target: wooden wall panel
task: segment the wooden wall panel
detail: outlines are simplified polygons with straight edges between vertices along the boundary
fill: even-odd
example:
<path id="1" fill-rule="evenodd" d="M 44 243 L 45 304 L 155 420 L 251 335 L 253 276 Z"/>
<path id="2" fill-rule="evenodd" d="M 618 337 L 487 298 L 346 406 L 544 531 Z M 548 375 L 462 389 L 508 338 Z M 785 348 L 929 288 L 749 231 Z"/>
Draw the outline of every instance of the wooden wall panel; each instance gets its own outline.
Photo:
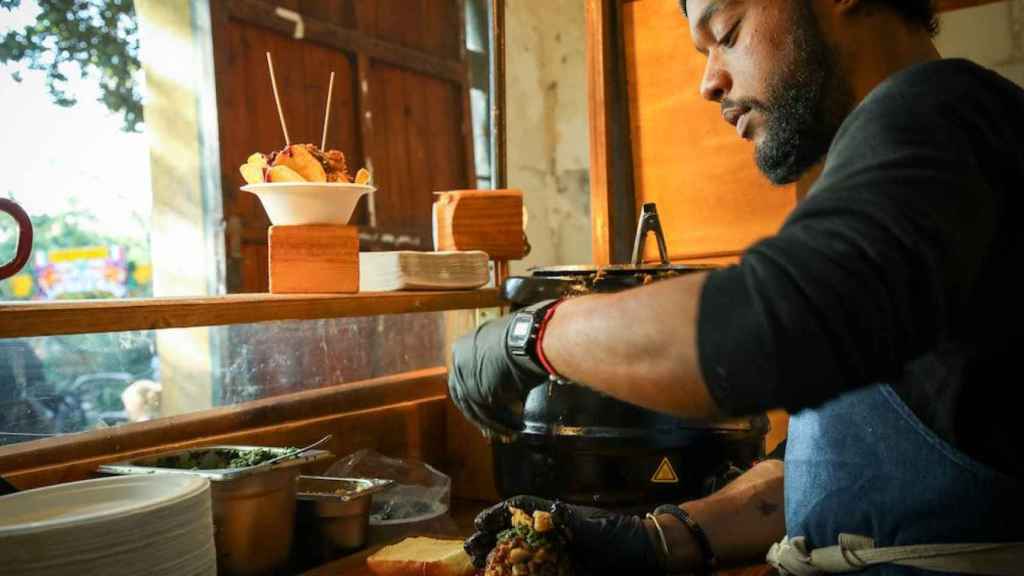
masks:
<path id="1" fill-rule="evenodd" d="M 462 34 L 459 28 L 461 3 L 450 0 L 354 0 L 361 30 L 378 38 L 407 47 L 423 51 L 444 58 L 455 59 L 460 57 L 460 47 L 459 42 Z"/>
<path id="2" fill-rule="evenodd" d="M 698 91 L 706 59 L 695 50 L 677 0 L 636 0 L 623 4 L 624 53 L 629 89 L 629 106 L 637 204 L 657 202 L 671 257 L 675 260 L 703 256 L 722 256 L 739 253 L 754 240 L 774 233 L 795 203 L 794 187 L 773 187 L 756 171 L 751 144 L 738 138 L 734 129 L 722 120 L 719 106 L 703 99 Z M 648 242 L 647 258 L 656 258 L 656 247 Z"/>
<path id="3" fill-rule="evenodd" d="M 464 188 L 466 165 L 464 140 L 460 124 L 451 120 L 460 117 L 462 99 L 457 87 L 449 83 L 379 63 L 373 65 L 370 72 L 375 133 L 372 154 L 378 175 L 376 200 L 377 226 L 383 228 L 398 228 L 421 236 L 428 246 L 432 246 L 431 206 L 434 200 L 433 192 Z"/>
<path id="4" fill-rule="evenodd" d="M 293 143 L 320 144 L 330 72 L 336 72 L 327 146 L 343 150 L 354 166 L 362 166 L 362 155 L 356 101 L 356 80 L 351 58 L 341 52 L 309 42 L 298 42 L 275 31 L 232 19 L 214 9 L 215 25 L 215 61 L 218 89 L 218 111 L 220 127 L 220 149 L 225 218 L 238 223 L 240 238 L 230 240 L 239 245 L 237 251 L 228 246 L 229 292 L 265 292 L 268 287 L 265 259 L 266 231 L 270 223 L 258 198 L 238 189 L 243 183 L 237 169 L 252 152 L 267 152 L 282 148 L 285 142 L 278 118 L 265 55 L 269 50 L 274 60 L 276 78 L 290 137 Z"/>
<path id="5" fill-rule="evenodd" d="M 378 192 L 373 212 L 378 233 L 416 236 L 405 244 L 431 249 L 430 212 L 434 191 L 467 187 L 473 178 L 467 102 L 467 78 L 463 46 L 463 0 L 292 0 L 274 3 L 257 0 L 220 0 L 211 4 L 220 121 L 222 176 L 225 212 L 228 223 L 228 292 L 266 292 L 268 279 L 260 273 L 265 265 L 249 258 L 260 253 L 249 246 L 266 246 L 267 219 L 258 198 L 237 190 L 242 183 L 236 169 L 251 152 L 279 149 L 284 145 L 267 70 L 265 51 L 272 51 L 279 92 L 292 143 L 320 142 L 330 71 L 336 73 L 327 146 L 344 151 L 352 172 L 372 162 Z M 276 5 L 300 13 L 305 24 L 306 38 L 293 38 L 294 25 L 274 14 Z M 371 223 L 367 198 L 358 206 L 354 223 L 363 225 Z"/>

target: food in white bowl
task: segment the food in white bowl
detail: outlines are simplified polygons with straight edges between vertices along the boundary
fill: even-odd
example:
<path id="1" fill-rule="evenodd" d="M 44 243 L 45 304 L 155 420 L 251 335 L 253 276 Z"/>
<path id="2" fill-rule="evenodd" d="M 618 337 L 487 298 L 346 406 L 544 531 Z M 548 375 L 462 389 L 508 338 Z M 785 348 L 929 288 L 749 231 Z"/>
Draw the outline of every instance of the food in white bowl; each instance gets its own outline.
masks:
<path id="1" fill-rule="evenodd" d="M 358 171 L 354 183 L 348 172 L 344 154 L 336 150 L 322 151 L 313 144 L 295 144 L 269 154 L 254 153 L 239 170 L 248 184 L 240 189 L 258 195 L 273 225 L 334 224 L 348 224 L 360 196 L 376 189 L 370 184 L 370 174 L 365 168 Z"/>

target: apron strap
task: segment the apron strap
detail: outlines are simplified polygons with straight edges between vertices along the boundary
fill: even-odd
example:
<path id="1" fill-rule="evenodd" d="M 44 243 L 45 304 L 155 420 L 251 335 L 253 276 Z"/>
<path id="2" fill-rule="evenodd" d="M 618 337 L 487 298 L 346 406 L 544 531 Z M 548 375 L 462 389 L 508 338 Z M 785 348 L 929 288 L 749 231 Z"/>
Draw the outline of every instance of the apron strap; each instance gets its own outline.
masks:
<path id="1" fill-rule="evenodd" d="M 894 564 L 930 570 L 976 575 L 1001 576 L 1019 575 L 1024 564 L 1024 542 L 952 544 L 932 544 L 875 548 L 873 539 L 853 534 L 840 534 L 838 545 L 807 551 L 804 537 L 786 538 L 772 546 L 767 555 L 767 561 L 783 576 L 812 576 L 856 572 L 873 565 L 884 564 Z"/>

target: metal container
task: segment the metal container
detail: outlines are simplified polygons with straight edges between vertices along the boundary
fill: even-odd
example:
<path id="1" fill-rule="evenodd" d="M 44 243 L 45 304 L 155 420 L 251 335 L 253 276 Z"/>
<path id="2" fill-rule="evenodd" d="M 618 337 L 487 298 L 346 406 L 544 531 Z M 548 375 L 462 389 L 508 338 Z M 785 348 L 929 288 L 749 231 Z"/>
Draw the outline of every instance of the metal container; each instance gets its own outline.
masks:
<path id="1" fill-rule="evenodd" d="M 237 468 L 181 468 L 191 462 L 202 462 L 220 458 L 228 451 L 242 455 L 256 451 L 267 451 L 274 456 L 285 455 L 291 449 L 274 447 L 222 445 L 173 451 L 122 462 L 100 466 L 98 471 L 110 474 L 139 474 L 168 473 L 200 476 L 210 480 L 219 575 L 225 576 L 250 576 L 273 573 L 287 567 L 293 539 L 296 504 L 296 487 L 301 465 L 332 457 L 331 453 L 323 450 L 312 450 L 269 466 L 259 465 Z"/>
<path id="2" fill-rule="evenodd" d="M 322 562 L 366 546 L 371 502 L 373 495 L 391 486 L 394 481 L 383 479 L 346 478 L 314 476 L 300 476 L 298 480 L 298 528 L 300 544 L 308 549 L 303 552 L 308 556 L 312 555 Z"/>

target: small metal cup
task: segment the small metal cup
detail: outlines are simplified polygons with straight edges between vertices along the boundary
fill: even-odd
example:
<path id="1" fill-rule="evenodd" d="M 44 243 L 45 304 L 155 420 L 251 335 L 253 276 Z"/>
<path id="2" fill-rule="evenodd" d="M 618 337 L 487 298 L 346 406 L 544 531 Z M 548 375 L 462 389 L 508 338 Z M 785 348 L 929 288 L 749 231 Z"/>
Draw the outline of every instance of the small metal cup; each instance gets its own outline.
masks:
<path id="1" fill-rule="evenodd" d="M 370 507 L 373 494 L 385 489 L 392 484 L 392 480 L 306 476 L 300 476 L 298 482 L 299 518 L 301 523 L 312 524 L 312 538 L 316 540 L 322 554 L 328 558 L 355 551 L 366 545 L 367 539 Z"/>

